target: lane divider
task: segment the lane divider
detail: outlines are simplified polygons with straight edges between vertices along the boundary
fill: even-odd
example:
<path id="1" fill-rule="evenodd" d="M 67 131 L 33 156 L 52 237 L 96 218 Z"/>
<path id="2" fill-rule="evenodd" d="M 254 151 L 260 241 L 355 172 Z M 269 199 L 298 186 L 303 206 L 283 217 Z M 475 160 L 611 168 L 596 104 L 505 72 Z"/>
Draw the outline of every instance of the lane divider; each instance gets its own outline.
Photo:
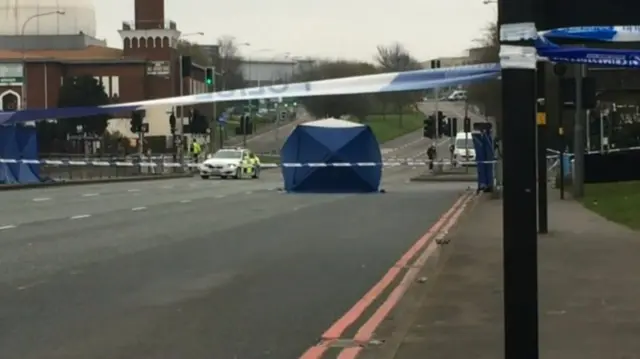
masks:
<path id="1" fill-rule="evenodd" d="M 322 334 L 320 342 L 303 353 L 300 359 L 320 359 L 323 355 L 335 342 L 339 340 L 344 332 L 355 322 L 359 319 L 362 315 L 382 294 L 409 264 L 412 259 L 426 247 L 428 246 L 447 223 L 450 218 L 472 198 L 475 194 L 467 192 L 458 199 L 433 225 L 394 265 L 355 305 L 340 318 L 327 330 Z"/>

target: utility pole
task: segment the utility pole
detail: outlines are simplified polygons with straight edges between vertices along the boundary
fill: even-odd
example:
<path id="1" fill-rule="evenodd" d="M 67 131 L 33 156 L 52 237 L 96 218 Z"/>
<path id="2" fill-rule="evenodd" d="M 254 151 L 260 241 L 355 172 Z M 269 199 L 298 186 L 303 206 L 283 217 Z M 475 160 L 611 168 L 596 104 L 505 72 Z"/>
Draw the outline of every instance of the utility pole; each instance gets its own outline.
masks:
<path id="1" fill-rule="evenodd" d="M 503 262 L 505 359 L 539 359 L 539 354 L 537 249 L 536 142 L 536 50 L 534 42 L 537 37 L 535 22 L 536 7 L 540 5 L 534 0 L 500 0 L 499 5 L 499 19 L 501 47 L 502 101 L 503 127 L 503 233 Z"/>
<path id="2" fill-rule="evenodd" d="M 576 86 L 575 91 L 575 111 L 574 134 L 574 147 L 573 190 L 573 194 L 574 198 L 582 198 L 584 195 L 584 173 L 585 139 L 585 112 L 583 108 L 583 100 L 582 96 L 583 90 L 583 80 L 586 70 L 586 65 L 575 65 L 575 82 Z"/>

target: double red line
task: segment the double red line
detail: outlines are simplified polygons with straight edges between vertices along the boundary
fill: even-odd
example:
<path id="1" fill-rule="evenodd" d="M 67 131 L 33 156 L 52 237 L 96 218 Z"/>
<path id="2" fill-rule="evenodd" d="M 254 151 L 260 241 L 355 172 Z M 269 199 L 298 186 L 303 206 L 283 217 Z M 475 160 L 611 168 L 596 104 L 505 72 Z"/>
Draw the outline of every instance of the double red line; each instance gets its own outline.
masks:
<path id="1" fill-rule="evenodd" d="M 467 205 L 475 196 L 470 193 L 464 193 L 454 204 L 450 209 L 437 220 L 434 224 L 395 264 L 354 306 L 339 319 L 322 335 L 320 343 L 310 348 L 302 355 L 299 359 L 321 359 L 324 354 L 336 341 L 345 338 L 341 338 L 346 329 L 350 327 L 383 293 L 408 265 L 414 257 L 419 254 L 418 258 L 412 263 L 402 279 L 385 300 L 372 315 L 359 329 L 352 341 L 360 345 L 343 349 L 337 359 L 355 359 L 365 344 L 371 341 L 375 330 L 402 298 L 407 290 L 414 281 L 429 257 L 437 250 L 437 244 L 435 240 L 438 236 L 444 236 L 451 227 L 455 224 Z"/>

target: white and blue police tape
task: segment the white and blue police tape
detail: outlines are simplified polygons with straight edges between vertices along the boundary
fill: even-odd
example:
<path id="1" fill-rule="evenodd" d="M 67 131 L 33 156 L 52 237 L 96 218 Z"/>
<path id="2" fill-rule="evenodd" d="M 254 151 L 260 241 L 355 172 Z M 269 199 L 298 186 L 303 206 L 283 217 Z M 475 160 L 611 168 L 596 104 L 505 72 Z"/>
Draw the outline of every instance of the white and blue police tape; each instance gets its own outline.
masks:
<path id="1" fill-rule="evenodd" d="M 331 167 L 389 167 L 410 166 L 414 167 L 423 166 L 427 166 L 432 163 L 438 165 L 461 165 L 494 164 L 500 161 L 461 161 L 439 160 L 435 161 L 395 160 L 397 161 L 373 162 L 332 162 L 288 163 L 264 163 L 259 166 L 262 168 L 277 168 L 282 167 L 286 168 Z M 0 163 L 5 164 L 36 164 L 52 166 L 56 166 L 79 167 L 83 166 L 94 167 L 155 167 L 176 168 L 180 167 L 199 168 L 204 164 L 200 163 L 187 163 L 183 164 L 174 162 L 134 162 L 112 161 L 80 161 L 50 160 L 4 159 L 0 159 Z M 550 159 L 558 157 L 557 155 L 547 156 Z"/>
<path id="2" fill-rule="evenodd" d="M 582 27 L 560 28 L 538 32 L 538 34 L 543 37 L 550 38 L 569 39 L 578 40 L 588 40 L 604 42 L 640 42 L 640 26 L 588 26 L 586 27 Z"/>

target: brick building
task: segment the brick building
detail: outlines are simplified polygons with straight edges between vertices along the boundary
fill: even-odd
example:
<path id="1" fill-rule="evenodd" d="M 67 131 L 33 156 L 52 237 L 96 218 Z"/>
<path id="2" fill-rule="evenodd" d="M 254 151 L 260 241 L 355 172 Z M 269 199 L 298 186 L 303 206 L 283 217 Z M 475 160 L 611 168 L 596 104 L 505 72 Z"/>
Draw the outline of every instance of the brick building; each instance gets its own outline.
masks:
<path id="1" fill-rule="evenodd" d="M 57 105 L 60 87 L 65 78 L 83 75 L 93 76 L 101 83 L 114 103 L 175 96 L 180 94 L 180 76 L 179 55 L 176 49 L 181 34 L 175 22 L 166 19 L 165 14 L 164 0 L 134 0 L 135 20 L 124 22 L 118 31 L 123 40 L 123 49 L 109 48 L 104 41 L 96 38 L 96 14 L 90 0 L 21 0 L 18 8 L 12 1 L 0 6 L 0 18 L 10 20 L 0 23 L 0 111 L 23 109 L 51 108 Z M 149 123 L 150 135 L 169 135 L 168 113 L 173 109 L 158 107 L 147 112 L 145 122 Z M 204 68 L 194 64 L 191 78 L 184 79 L 184 95 L 205 92 Z M 110 121 L 110 130 L 116 130 L 127 136 L 134 136 L 129 131 L 128 119 L 114 119 Z"/>

